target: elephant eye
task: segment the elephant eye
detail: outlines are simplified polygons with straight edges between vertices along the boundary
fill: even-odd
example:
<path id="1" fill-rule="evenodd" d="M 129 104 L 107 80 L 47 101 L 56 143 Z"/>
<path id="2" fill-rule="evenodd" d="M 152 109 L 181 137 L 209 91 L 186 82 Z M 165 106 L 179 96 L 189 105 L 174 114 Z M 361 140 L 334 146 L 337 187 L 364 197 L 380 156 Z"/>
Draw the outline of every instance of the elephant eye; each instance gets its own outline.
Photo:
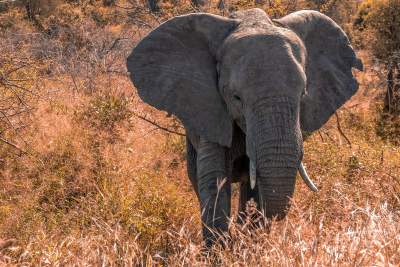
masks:
<path id="1" fill-rule="evenodd" d="M 235 95 L 237 94 L 233 95 L 234 99 L 241 102 L 241 98 L 237 95 Z"/>

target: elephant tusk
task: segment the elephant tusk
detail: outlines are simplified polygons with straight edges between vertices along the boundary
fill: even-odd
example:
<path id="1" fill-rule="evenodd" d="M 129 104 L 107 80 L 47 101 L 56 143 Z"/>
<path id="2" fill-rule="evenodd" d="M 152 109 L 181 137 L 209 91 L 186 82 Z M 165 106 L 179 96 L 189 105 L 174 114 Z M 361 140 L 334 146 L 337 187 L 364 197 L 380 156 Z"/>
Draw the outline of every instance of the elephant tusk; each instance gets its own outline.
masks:
<path id="1" fill-rule="evenodd" d="M 251 189 L 254 189 L 256 184 L 256 165 L 254 161 L 250 160 L 250 183 Z"/>
<path id="2" fill-rule="evenodd" d="M 300 176 L 301 176 L 303 180 L 310 189 L 311 190 L 314 192 L 318 192 L 318 189 L 308 175 L 304 167 L 303 163 L 301 163 L 299 169 Z"/>

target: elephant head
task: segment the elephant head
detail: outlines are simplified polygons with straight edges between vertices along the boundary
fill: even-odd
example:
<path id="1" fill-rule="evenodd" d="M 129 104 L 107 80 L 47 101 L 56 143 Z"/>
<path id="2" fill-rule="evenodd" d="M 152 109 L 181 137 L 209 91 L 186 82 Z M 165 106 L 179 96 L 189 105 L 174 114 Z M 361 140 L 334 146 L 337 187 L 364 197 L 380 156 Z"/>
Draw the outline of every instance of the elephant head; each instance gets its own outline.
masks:
<path id="1" fill-rule="evenodd" d="M 250 176 L 256 178 L 262 207 L 267 216 L 283 217 L 288 206 L 288 200 L 293 194 L 296 174 L 300 167 L 303 154 L 302 131 L 312 132 L 320 128 L 338 108 L 357 91 L 358 85 L 352 73 L 352 67 L 362 70 L 362 63 L 356 56 L 344 31 L 331 19 L 317 11 L 298 11 L 273 22 L 260 8 L 235 13 L 229 18 L 203 13 L 192 14 L 176 17 L 162 24 L 143 39 L 134 49 L 127 61 L 128 70 L 141 98 L 152 106 L 176 115 L 181 120 L 188 132 L 192 132 L 208 141 L 227 147 L 231 147 L 233 127 L 235 122 L 246 135 L 246 152 L 250 162 Z"/>

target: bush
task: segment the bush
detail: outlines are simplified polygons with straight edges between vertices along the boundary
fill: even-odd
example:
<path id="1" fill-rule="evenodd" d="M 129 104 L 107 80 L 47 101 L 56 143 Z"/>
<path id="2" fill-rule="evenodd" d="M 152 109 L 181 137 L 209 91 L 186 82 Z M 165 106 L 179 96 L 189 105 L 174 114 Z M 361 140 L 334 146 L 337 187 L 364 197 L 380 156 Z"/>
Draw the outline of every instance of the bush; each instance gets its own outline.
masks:
<path id="1" fill-rule="evenodd" d="M 355 22 L 355 26 L 363 33 L 365 43 L 372 51 L 377 58 L 385 62 L 389 61 L 395 52 L 398 52 L 400 48 L 400 18 L 399 14 L 400 6 L 400 0 L 367 0 L 360 5 Z"/>
<path id="2" fill-rule="evenodd" d="M 114 132 L 117 126 L 131 117 L 132 114 L 129 108 L 130 99 L 124 96 L 118 96 L 108 93 L 104 93 L 96 96 L 89 100 L 89 102 L 85 105 L 80 110 L 75 113 L 77 120 L 83 122 L 93 128 L 97 130 L 110 132 L 110 133 Z"/>
<path id="3" fill-rule="evenodd" d="M 187 176 L 185 166 L 185 137 L 159 131 L 154 125 L 130 115 L 133 110 L 169 129 L 183 133 L 181 125 L 144 104 L 133 92 L 125 67 L 126 59 L 136 41 L 143 37 L 156 24 L 172 16 L 194 11 L 190 1 L 160 1 L 160 13 L 150 15 L 142 2 L 122 1 L 130 10 L 103 7 L 100 1 L 68 0 L 50 16 L 36 15 L 47 31 L 39 32 L 30 21 L 22 19 L 23 13 L 18 8 L 0 16 L 12 18 L 0 31 L 1 55 L 0 70 L 11 81 L 28 89 L 34 89 L 35 97 L 28 95 L 24 100 L 32 110 L 29 116 L 18 117 L 15 121 L 25 128 L 12 135 L 11 130 L 5 135 L 28 152 L 20 155 L 11 147 L 0 143 L 0 248 L 3 240 L 16 239 L 10 247 L 0 249 L 0 265 L 37 266 L 45 265 L 78 266 L 177 266 L 203 266 L 346 265 L 395 265 L 399 262 L 400 160 L 399 147 L 393 142 L 382 141 L 375 130 L 377 111 L 368 109 L 364 101 L 371 97 L 366 89 L 382 83 L 368 72 L 359 74 L 362 88 L 347 107 L 340 111 L 342 134 L 338 132 L 335 118 L 305 140 L 303 161 L 320 190 L 318 194 L 311 193 L 301 179 L 297 179 L 291 208 L 285 221 L 274 222 L 266 229 L 254 229 L 247 225 L 230 224 L 229 242 L 225 247 L 215 246 L 211 257 L 202 250 L 199 204 Z M 235 8 L 251 8 L 256 6 L 268 11 L 271 16 L 279 16 L 304 7 L 305 0 L 255 1 L 234 0 L 225 2 Z M 346 1 L 318 1 L 335 3 L 334 8 L 322 6 L 320 11 L 342 14 L 351 14 L 351 9 L 341 13 Z M 117 10 L 119 19 L 96 24 L 92 15 L 93 9 L 108 17 Z M 19 100 L 4 90 L 0 109 L 17 106 Z M 209 1 L 211 6 L 205 5 L 203 10 L 220 14 L 215 8 L 216 1 Z M 237 209 L 237 183 L 233 191 L 232 211 Z M 344 133 L 352 144 L 343 143 Z M 372 61 L 365 59 L 366 67 Z M 390 135 L 399 135 L 390 129 Z M 25 61 L 26 67 L 18 68 Z M 17 68 L 11 75 L 7 72 Z"/>
<path id="4" fill-rule="evenodd" d="M 382 62 L 386 66 L 387 78 L 387 89 L 384 106 L 384 111 L 393 114 L 400 115 L 400 18 L 399 14 L 400 6 L 400 0 L 369 0 L 364 2 L 359 8 L 357 18 L 355 21 L 355 25 L 363 36 L 365 46 L 371 50 L 374 56 Z"/>
<path id="5" fill-rule="evenodd" d="M 376 126 L 376 131 L 377 135 L 381 137 L 383 139 L 388 141 L 397 146 L 400 146 L 400 117 L 396 114 L 392 114 L 385 111 L 381 108 L 378 111 L 378 116 Z"/>

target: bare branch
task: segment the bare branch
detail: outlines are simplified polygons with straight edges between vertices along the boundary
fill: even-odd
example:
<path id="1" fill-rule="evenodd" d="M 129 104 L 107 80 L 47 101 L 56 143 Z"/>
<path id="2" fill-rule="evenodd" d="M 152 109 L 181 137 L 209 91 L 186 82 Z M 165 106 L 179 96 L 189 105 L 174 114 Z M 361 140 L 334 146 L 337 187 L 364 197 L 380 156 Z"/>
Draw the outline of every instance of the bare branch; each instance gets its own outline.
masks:
<path id="1" fill-rule="evenodd" d="M 318 130 L 318 133 L 320 137 L 322 142 L 326 142 L 325 141 L 320 130 Z"/>
<path id="2" fill-rule="evenodd" d="M 0 138 L 0 142 L 6 143 L 5 144 L 10 146 L 18 150 L 19 151 L 21 152 L 19 153 L 27 154 L 27 152 L 22 149 L 15 144 L 1 137 Z"/>
<path id="3" fill-rule="evenodd" d="M 108 52 L 114 49 L 121 40 L 125 40 L 129 38 L 123 38 L 119 37 L 115 39 L 111 46 L 107 51 Z"/>
<path id="4" fill-rule="evenodd" d="M 337 124 L 337 128 L 339 132 L 345 139 L 350 146 L 351 147 L 352 145 L 349 139 L 344 133 L 341 127 L 340 120 L 338 115 L 336 111 L 335 113 Z"/>
<path id="5" fill-rule="evenodd" d="M 147 122 L 151 124 L 157 128 L 158 129 L 165 131 L 169 133 L 175 134 L 181 136 L 186 136 L 186 135 L 180 132 L 172 130 L 158 124 L 158 123 L 148 119 L 145 117 L 141 115 L 134 113 L 133 114 L 134 116 Z"/>

